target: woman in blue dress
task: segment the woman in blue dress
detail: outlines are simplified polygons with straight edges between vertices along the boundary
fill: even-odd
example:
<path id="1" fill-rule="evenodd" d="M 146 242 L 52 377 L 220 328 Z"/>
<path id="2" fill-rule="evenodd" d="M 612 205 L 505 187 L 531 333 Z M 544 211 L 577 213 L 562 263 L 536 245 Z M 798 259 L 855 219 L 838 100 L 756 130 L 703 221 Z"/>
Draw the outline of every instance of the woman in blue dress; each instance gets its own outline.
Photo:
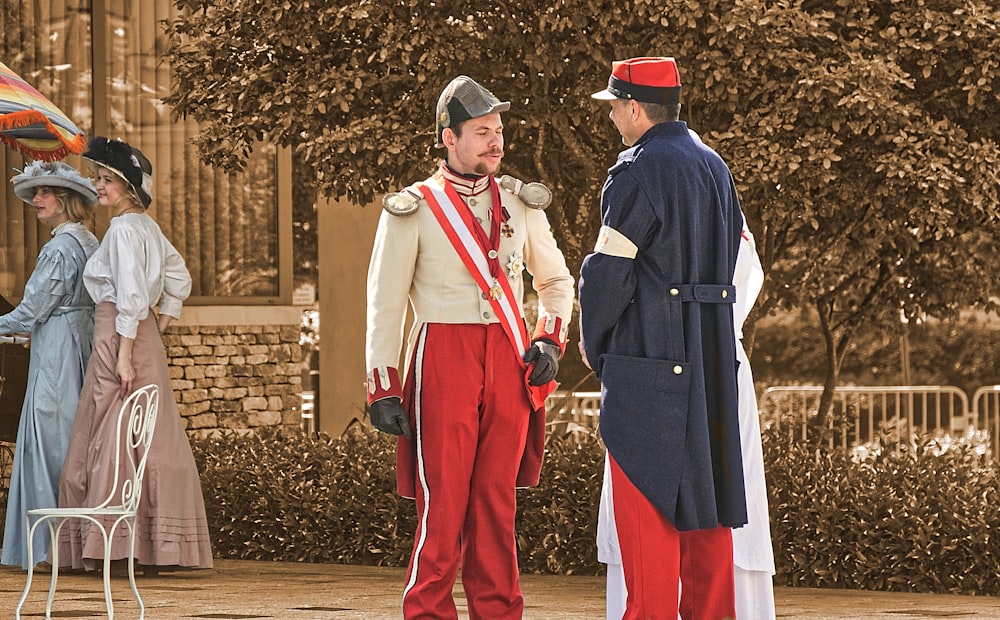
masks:
<path id="1" fill-rule="evenodd" d="M 34 208 L 38 219 L 52 229 L 52 237 L 41 249 L 19 305 L 0 319 L 0 334 L 30 332 L 30 356 L 27 388 L 19 424 L 6 514 L 1 563 L 28 568 L 25 514 L 28 509 L 56 507 L 58 503 L 58 487 L 91 348 L 94 305 L 83 284 L 83 270 L 88 259 L 98 248 L 98 241 L 83 223 L 91 220 L 97 195 L 92 182 L 67 163 L 35 161 L 12 179 L 16 196 Z M 48 528 L 37 529 L 33 542 L 34 558 L 46 557 L 50 542 Z"/>

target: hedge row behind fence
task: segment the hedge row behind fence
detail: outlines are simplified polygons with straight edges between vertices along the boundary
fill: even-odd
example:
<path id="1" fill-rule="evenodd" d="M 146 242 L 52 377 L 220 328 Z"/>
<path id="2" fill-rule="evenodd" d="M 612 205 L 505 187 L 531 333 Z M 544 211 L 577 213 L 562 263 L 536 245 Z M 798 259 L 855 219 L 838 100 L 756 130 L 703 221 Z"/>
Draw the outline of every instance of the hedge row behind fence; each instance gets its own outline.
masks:
<path id="1" fill-rule="evenodd" d="M 214 550 L 217 557 L 394 566 L 406 566 L 414 541 L 416 518 L 414 501 L 401 498 L 395 492 L 395 439 L 355 424 L 342 437 L 290 435 L 268 430 L 252 435 L 230 433 L 191 442 L 199 467 Z M 541 485 L 518 491 L 517 539 L 522 572 L 566 574 L 597 574 L 600 569 L 594 545 L 601 478 L 603 474 L 603 450 L 595 433 L 583 431 L 567 436 L 548 435 Z"/>
<path id="2" fill-rule="evenodd" d="M 765 430 L 764 441 L 777 585 L 1000 595 L 1000 542 L 991 535 L 1000 528 L 1000 496 L 996 466 L 978 452 L 975 442 L 957 442 L 944 450 L 932 437 L 919 437 L 899 450 L 882 440 L 870 445 L 867 457 L 812 449 Z M 218 557 L 398 566 L 406 566 L 413 543 L 416 516 L 413 502 L 395 495 L 394 439 L 357 425 L 341 437 L 287 435 L 269 431 L 249 436 L 229 434 L 192 443 L 200 469 L 215 552 Z M 595 433 L 579 430 L 568 434 L 550 433 L 540 486 L 518 491 L 517 535 L 521 570 L 528 573 L 601 574 L 604 568 L 596 560 L 595 536 L 604 451 Z"/>
<path id="3" fill-rule="evenodd" d="M 852 456 L 840 451 L 816 451 L 801 443 L 790 443 L 778 433 L 764 432 L 764 448 L 777 585 L 850 588 L 870 590 L 1000 595 L 1000 541 L 992 535 L 1000 530 L 1000 498 L 996 468 L 980 441 L 939 439 L 926 435 L 898 445 L 887 433 Z"/>

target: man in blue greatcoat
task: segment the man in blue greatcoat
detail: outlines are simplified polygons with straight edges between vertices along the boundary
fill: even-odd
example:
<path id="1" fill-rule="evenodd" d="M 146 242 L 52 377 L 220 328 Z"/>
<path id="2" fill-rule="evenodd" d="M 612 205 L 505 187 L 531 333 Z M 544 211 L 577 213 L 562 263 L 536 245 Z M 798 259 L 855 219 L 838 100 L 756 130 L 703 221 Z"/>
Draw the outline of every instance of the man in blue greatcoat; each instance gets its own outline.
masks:
<path id="1" fill-rule="evenodd" d="M 731 173 L 723 160 L 679 120 L 680 81 L 674 58 L 656 57 L 615 61 L 608 87 L 593 96 L 610 102 L 610 116 L 625 144 L 603 187 L 601 202 L 602 227 L 593 253 L 584 259 L 580 280 L 581 350 L 602 383 L 601 434 L 608 449 L 615 524 L 621 548 L 628 598 L 625 618 L 677 618 L 678 608 L 684 618 L 709 619 L 735 617 L 731 528 L 747 523 L 740 448 L 732 284 L 743 219 Z"/>

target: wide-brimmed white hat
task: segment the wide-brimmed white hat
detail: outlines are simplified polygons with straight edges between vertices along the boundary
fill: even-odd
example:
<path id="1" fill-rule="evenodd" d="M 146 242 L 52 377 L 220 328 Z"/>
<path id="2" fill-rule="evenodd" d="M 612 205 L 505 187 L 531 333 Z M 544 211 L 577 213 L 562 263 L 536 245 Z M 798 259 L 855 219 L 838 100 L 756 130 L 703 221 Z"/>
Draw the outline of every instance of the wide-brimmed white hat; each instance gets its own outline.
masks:
<path id="1" fill-rule="evenodd" d="M 29 204 L 33 204 L 34 188 L 41 186 L 62 187 L 75 191 L 82 196 L 85 204 L 92 206 L 98 202 L 98 196 L 93 182 L 89 179 L 84 177 L 73 167 L 63 161 L 47 162 L 38 160 L 27 165 L 22 172 L 11 179 L 15 195 L 23 201 Z"/>

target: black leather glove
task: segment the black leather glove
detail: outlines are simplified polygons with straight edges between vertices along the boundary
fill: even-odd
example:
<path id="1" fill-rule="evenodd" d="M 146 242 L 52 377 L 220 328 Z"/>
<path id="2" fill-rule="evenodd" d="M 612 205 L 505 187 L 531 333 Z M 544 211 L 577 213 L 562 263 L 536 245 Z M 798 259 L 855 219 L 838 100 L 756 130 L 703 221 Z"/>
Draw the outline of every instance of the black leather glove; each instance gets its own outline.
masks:
<path id="1" fill-rule="evenodd" d="M 398 397 L 389 397 L 371 403 L 369 407 L 370 419 L 373 426 L 383 432 L 394 435 L 402 435 L 408 439 L 413 437 L 407 419 L 407 415 Z"/>
<path id="2" fill-rule="evenodd" d="M 553 380 L 558 372 L 558 360 L 561 353 L 560 347 L 545 340 L 537 340 L 524 352 L 523 359 L 526 364 L 535 364 L 528 378 L 529 384 L 533 386 L 543 385 Z"/>

